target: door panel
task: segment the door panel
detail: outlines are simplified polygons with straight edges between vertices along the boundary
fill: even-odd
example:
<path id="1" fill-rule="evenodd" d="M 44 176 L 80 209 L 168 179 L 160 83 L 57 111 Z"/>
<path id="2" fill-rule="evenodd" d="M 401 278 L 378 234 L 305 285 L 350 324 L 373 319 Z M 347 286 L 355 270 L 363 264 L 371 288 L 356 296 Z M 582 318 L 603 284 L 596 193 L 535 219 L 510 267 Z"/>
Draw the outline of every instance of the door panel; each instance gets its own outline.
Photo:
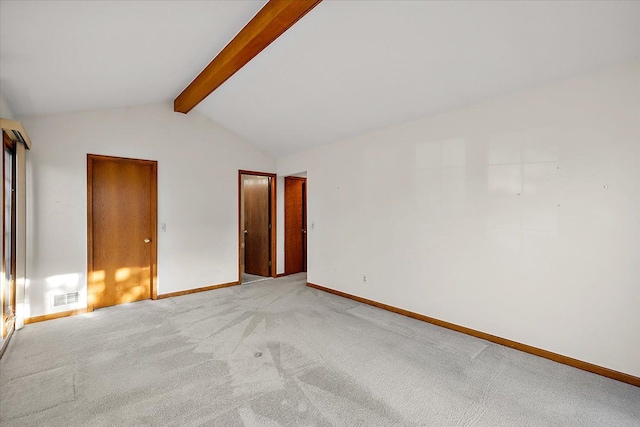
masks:
<path id="1" fill-rule="evenodd" d="M 270 272 L 269 259 L 270 261 L 269 219 L 270 213 L 269 198 L 270 190 L 269 186 L 271 178 L 267 177 L 255 176 L 245 180 L 243 175 L 244 207 L 244 221 L 245 263 L 245 273 L 263 276 L 269 276 Z"/>
<path id="2" fill-rule="evenodd" d="M 304 232 L 303 233 L 303 270 L 301 271 L 307 272 L 307 237 L 308 233 L 307 214 L 307 183 L 305 178 L 302 185 L 302 219 Z"/>
<path id="3" fill-rule="evenodd" d="M 104 307 L 151 298 L 155 262 L 156 212 L 156 162 L 92 156 L 88 159 L 90 163 L 91 197 L 90 203 L 91 233 L 91 244 L 90 277 L 93 308 Z"/>
<path id="4" fill-rule="evenodd" d="M 306 271 L 306 179 L 302 178 L 289 177 L 285 177 L 284 183 L 285 203 L 285 274 L 291 274 Z"/>

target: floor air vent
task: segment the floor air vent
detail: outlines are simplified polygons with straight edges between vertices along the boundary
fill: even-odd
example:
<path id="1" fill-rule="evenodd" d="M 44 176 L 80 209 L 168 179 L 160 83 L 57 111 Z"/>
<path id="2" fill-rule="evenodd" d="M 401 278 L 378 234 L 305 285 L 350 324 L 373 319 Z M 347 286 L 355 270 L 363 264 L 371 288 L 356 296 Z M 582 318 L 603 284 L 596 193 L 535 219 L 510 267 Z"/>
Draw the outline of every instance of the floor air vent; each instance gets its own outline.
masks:
<path id="1" fill-rule="evenodd" d="M 53 306 L 56 307 L 64 305 L 72 304 L 73 303 L 77 303 L 79 298 L 79 293 L 77 292 L 73 292 L 71 293 L 63 294 L 54 296 L 54 301 Z"/>

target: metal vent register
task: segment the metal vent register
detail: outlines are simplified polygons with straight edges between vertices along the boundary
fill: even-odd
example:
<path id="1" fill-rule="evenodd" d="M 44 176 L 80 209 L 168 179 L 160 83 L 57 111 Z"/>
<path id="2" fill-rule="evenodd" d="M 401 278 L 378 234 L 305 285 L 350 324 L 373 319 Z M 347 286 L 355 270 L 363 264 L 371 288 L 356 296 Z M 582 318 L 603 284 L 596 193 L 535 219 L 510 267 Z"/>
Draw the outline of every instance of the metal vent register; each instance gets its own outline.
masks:
<path id="1" fill-rule="evenodd" d="M 55 307 L 71 304 L 73 303 L 77 303 L 79 298 L 79 292 L 73 292 L 71 293 L 64 294 L 58 295 L 54 295 L 53 300 L 54 298 L 53 305 Z"/>

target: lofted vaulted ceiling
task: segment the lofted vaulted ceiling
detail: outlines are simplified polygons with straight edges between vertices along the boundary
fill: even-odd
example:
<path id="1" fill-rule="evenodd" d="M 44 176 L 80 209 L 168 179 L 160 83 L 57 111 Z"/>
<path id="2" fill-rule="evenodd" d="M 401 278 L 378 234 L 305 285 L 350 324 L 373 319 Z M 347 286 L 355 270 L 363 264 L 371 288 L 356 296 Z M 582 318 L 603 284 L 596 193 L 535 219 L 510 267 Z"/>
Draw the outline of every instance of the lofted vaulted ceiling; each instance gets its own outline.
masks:
<path id="1" fill-rule="evenodd" d="M 611 65 L 640 58 L 640 1 L 518 2 L 337 1 L 325 0 L 205 99 L 195 109 L 274 155 L 279 156 L 373 131 L 385 127 Z M 0 92 L 19 117 L 172 101 L 258 11 L 265 1 L 22 1 L 0 0 Z"/>

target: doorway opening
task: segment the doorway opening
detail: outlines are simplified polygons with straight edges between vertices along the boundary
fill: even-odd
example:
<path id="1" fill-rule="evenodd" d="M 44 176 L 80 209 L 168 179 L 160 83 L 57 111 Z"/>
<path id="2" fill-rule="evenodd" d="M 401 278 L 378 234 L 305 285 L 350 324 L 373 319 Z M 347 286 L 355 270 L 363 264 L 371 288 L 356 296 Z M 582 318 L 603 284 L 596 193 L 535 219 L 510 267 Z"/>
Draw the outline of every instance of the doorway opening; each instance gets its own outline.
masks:
<path id="1" fill-rule="evenodd" d="M 275 228 L 276 220 L 275 204 L 276 187 L 276 174 L 240 170 L 239 175 L 239 280 L 241 284 L 265 280 L 275 276 L 276 268 L 275 258 L 276 232 Z"/>
<path id="2" fill-rule="evenodd" d="M 284 234 L 285 238 L 284 242 L 285 252 L 285 275 L 293 274 L 307 271 L 307 181 L 306 177 L 296 176 L 289 176 L 284 178 Z"/>
<path id="3" fill-rule="evenodd" d="M 6 339 L 13 332 L 15 325 L 16 301 L 16 284 L 15 279 L 16 269 L 16 148 L 15 144 L 3 130 L 2 134 L 3 140 L 2 169 L 3 179 L 2 193 L 3 207 L 1 218 L 3 230 L 2 257 L 2 275 L 0 279 L 1 286 L 0 293 L 2 320 L 1 329 L 2 339 Z"/>
<path id="4" fill-rule="evenodd" d="M 103 156 L 88 154 L 87 159 L 88 259 L 88 311 L 104 307 L 147 299 L 157 299 L 157 162 L 153 161 Z"/>

